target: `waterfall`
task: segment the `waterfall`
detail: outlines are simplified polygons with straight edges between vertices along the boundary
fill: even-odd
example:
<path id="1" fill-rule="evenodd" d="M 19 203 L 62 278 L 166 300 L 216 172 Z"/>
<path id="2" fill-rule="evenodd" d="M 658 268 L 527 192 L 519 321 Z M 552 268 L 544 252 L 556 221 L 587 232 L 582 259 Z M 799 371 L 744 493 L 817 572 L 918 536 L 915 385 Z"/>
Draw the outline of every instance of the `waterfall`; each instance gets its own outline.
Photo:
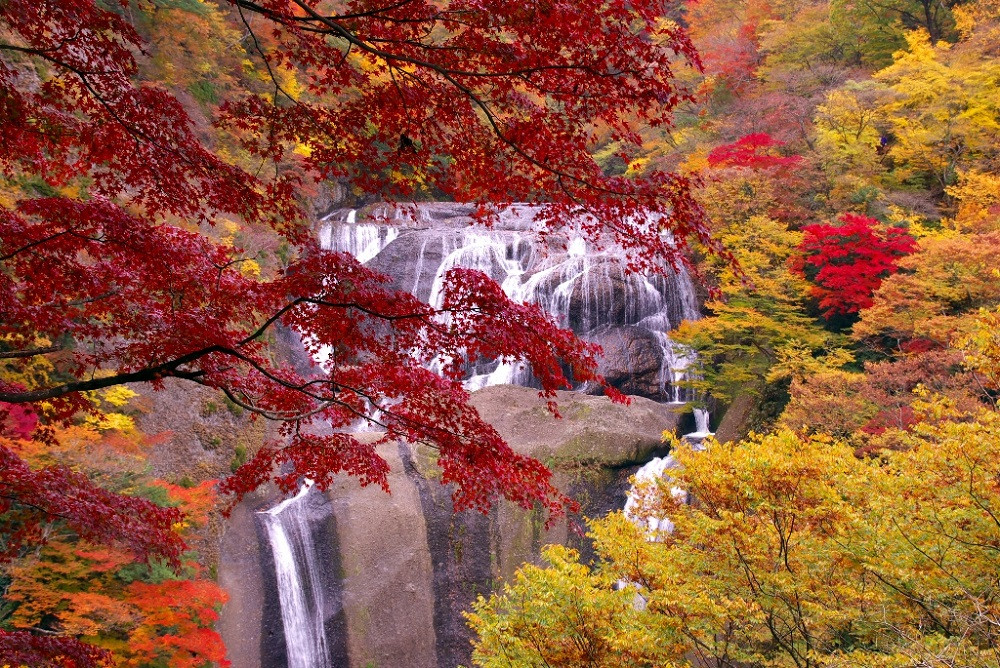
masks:
<path id="1" fill-rule="evenodd" d="M 655 538 L 658 531 L 672 532 L 674 524 L 668 518 L 646 515 L 641 512 L 643 494 L 657 494 L 656 490 L 652 489 L 652 482 L 665 478 L 670 481 L 669 470 L 677 468 L 679 464 L 673 454 L 665 457 L 656 457 L 642 466 L 634 475 L 634 484 L 628 491 L 623 511 L 626 516 L 635 523 L 646 528 L 650 534 L 650 538 Z M 695 431 L 685 434 L 682 438 L 689 443 L 694 450 L 704 450 L 704 439 L 713 435 L 710 429 L 710 412 L 706 409 L 694 408 Z M 684 503 L 689 501 L 689 494 L 680 487 L 672 486 L 670 492 L 674 499 Z M 644 488 L 642 493 L 639 488 Z"/>
<path id="2" fill-rule="evenodd" d="M 396 227 L 356 222 L 356 210 L 349 210 L 342 220 L 337 220 L 337 214 L 332 214 L 322 220 L 317 234 L 322 249 L 349 253 L 363 263 L 370 261 L 398 236 L 399 231 Z"/>
<path id="3" fill-rule="evenodd" d="M 694 413 L 696 424 L 696 430 L 684 436 L 689 439 L 702 439 L 713 434 L 709 430 L 710 415 L 707 409 L 695 408 Z"/>
<path id="4" fill-rule="evenodd" d="M 323 591 L 320 580 L 320 568 L 305 505 L 313 483 L 307 480 L 296 496 L 283 501 L 273 508 L 259 513 L 264 522 L 273 557 L 289 668 L 332 668 L 324 625 L 324 608 Z"/>
<path id="5" fill-rule="evenodd" d="M 655 458 L 641 467 L 634 475 L 635 485 L 629 490 L 623 510 L 625 515 L 635 523 L 646 527 L 649 532 L 654 533 L 658 531 L 672 532 L 674 524 L 667 518 L 640 515 L 641 501 L 638 493 L 637 486 L 642 485 L 649 487 L 657 480 L 663 477 L 668 469 L 676 468 L 678 464 L 672 454 L 666 457 Z M 673 486 L 671 493 L 675 499 L 686 501 L 688 495 L 681 489 Z"/>
<path id="6" fill-rule="evenodd" d="M 593 247 L 575 230 L 538 236 L 539 225 L 533 220 L 539 208 L 517 204 L 500 211 L 493 227 L 476 226 L 470 217 L 471 208 L 456 204 L 426 203 L 403 208 L 380 204 L 370 212 L 371 218 L 359 222 L 356 210 L 335 212 L 319 222 L 318 235 L 323 248 L 351 253 L 362 262 L 370 262 L 397 240 L 403 244 L 390 257 L 374 265 L 392 275 L 400 287 L 419 295 L 435 307 L 440 305 L 447 272 L 456 267 L 480 270 L 496 281 L 512 301 L 536 304 L 585 339 L 607 335 L 608 328 L 634 327 L 645 333 L 658 349 L 659 375 L 644 381 L 647 395 L 671 403 L 686 403 L 696 398 L 683 384 L 694 367 L 692 351 L 672 341 L 668 332 L 685 319 L 696 319 L 700 316 L 693 280 L 683 269 L 663 275 L 627 273 L 619 247 Z M 503 361 L 480 360 L 466 368 L 465 386 L 469 391 L 496 384 L 530 385 L 533 381 L 529 367 Z"/>

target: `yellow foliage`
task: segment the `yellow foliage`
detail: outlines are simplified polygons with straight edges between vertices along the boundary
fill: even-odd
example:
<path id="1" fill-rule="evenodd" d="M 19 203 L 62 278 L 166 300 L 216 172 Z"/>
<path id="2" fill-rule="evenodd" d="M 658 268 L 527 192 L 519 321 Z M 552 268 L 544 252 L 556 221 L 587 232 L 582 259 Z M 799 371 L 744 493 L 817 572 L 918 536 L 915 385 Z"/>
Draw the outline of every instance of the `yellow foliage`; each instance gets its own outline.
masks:
<path id="1" fill-rule="evenodd" d="M 649 162 L 649 158 L 645 157 L 639 157 L 629 163 L 626 172 L 626 176 L 632 176 L 640 174 L 644 171 Z"/>
<path id="2" fill-rule="evenodd" d="M 127 405 L 130 400 L 139 395 L 125 386 L 119 385 L 102 390 L 100 393 L 102 400 L 116 407 L 121 407 Z"/>
<path id="3" fill-rule="evenodd" d="M 1000 53 L 1000 0 L 978 0 L 964 4 L 959 4 L 952 9 L 957 29 L 963 40 L 971 40 L 977 42 L 994 54 Z"/>
<path id="4" fill-rule="evenodd" d="M 7 382 L 23 385 L 28 390 L 37 389 L 48 385 L 50 374 L 54 371 L 54 367 L 47 357 L 41 355 L 37 355 L 29 358 L 0 360 L 0 378 Z M 0 346 L 8 346 L 12 349 L 44 348 L 49 346 L 53 343 L 47 338 L 39 338 L 32 341 L 17 340 L 7 337 L 0 340 Z"/>
<path id="5" fill-rule="evenodd" d="M 1000 229 L 1000 175 L 972 170 L 958 172 L 958 183 L 947 188 L 946 192 L 959 202 L 957 213 L 953 221 L 954 228 L 963 232 L 981 233 Z"/>
<path id="6" fill-rule="evenodd" d="M 244 275 L 252 277 L 259 278 L 261 274 L 261 269 L 259 263 L 253 259 L 246 259 L 240 262 L 240 270 Z"/>
<path id="7" fill-rule="evenodd" d="M 120 413 L 110 412 L 97 415 L 89 415 L 85 418 L 87 423 L 94 426 L 100 431 L 111 431 L 130 432 L 135 429 L 135 422 L 130 416 Z"/>
<path id="8" fill-rule="evenodd" d="M 860 320 L 852 327 L 855 339 L 884 336 L 899 339 L 922 338 L 947 345 L 973 324 L 968 310 L 1000 303 L 1000 281 L 995 274 L 997 257 L 1000 252 L 1000 231 L 987 234 L 927 237 L 920 240 L 919 251 L 899 261 L 900 272 L 886 279 L 874 296 L 872 306 L 861 313 Z"/>
<path id="9" fill-rule="evenodd" d="M 885 113 L 878 103 L 878 91 L 871 82 L 849 82 L 844 87 L 828 93 L 825 103 L 817 107 L 816 126 L 818 145 L 824 155 L 827 168 L 839 171 L 850 171 L 857 175 L 859 170 L 865 175 L 874 175 L 882 170 L 877 152 L 881 137 L 878 126 L 884 119 Z"/>
<path id="10" fill-rule="evenodd" d="M 965 355 L 964 363 L 966 368 L 981 375 L 988 388 L 995 390 L 1000 390 L 1000 309 L 990 311 L 982 308 L 976 317 L 969 333 L 958 342 L 958 347 L 964 351 Z M 1000 281 L 1000 274 L 996 277 Z"/>
<path id="11" fill-rule="evenodd" d="M 892 94 L 882 108 L 896 138 L 889 152 L 897 164 L 896 173 L 900 179 L 930 178 L 934 184 L 943 189 L 954 182 L 956 169 L 996 167 L 1000 154 L 996 139 L 1000 129 L 1000 99 L 997 95 L 996 82 L 1000 76 L 1000 60 L 958 50 L 945 43 L 931 44 L 926 33 L 915 31 L 907 34 L 908 49 L 897 53 L 895 63 L 875 74 L 875 80 L 886 85 Z"/>
<path id="12" fill-rule="evenodd" d="M 470 623 L 478 634 L 474 659 L 478 666 L 584 666 L 555 650 L 599 640 L 599 647 L 629 646 L 617 666 L 733 665 L 799 668 L 937 666 L 996 667 L 994 648 L 1000 642 L 996 545 L 1000 539 L 1000 486 L 1000 415 L 985 411 L 971 420 L 951 421 L 947 404 L 931 398 L 923 409 L 941 418 L 900 437 L 905 450 L 862 460 L 843 442 L 822 434 L 806 438 L 785 430 L 727 445 L 711 441 L 702 452 L 680 446 L 673 453 L 680 465 L 659 483 L 663 492 L 678 486 L 696 500 L 690 505 L 671 493 L 650 494 L 648 513 L 671 520 L 673 528 L 648 541 L 646 532 L 616 513 L 590 524 L 598 559 L 592 567 L 583 566 L 571 550 L 550 550 L 550 568 L 525 567 L 500 595 L 477 601 Z"/>
<path id="13" fill-rule="evenodd" d="M 284 92 L 293 100 L 298 100 L 304 90 L 298 80 L 295 70 L 284 66 L 276 68 L 275 72 L 278 83 Z"/>

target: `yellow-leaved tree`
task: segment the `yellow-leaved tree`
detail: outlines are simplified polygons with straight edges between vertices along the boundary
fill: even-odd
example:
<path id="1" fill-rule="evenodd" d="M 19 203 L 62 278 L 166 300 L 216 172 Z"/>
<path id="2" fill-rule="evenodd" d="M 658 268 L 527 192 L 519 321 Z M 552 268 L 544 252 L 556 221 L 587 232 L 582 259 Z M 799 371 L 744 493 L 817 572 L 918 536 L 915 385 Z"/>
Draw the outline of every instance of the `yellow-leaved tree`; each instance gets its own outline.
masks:
<path id="1" fill-rule="evenodd" d="M 996 575 L 1000 570 L 1000 416 L 992 412 L 958 416 L 945 400 L 921 403 L 925 421 L 902 437 L 909 449 L 876 459 L 855 458 L 852 449 L 824 435 L 805 438 L 786 430 L 734 444 L 713 443 L 703 452 L 681 447 L 674 452 L 683 467 L 660 485 L 686 489 L 695 501 L 686 506 L 669 493 L 654 494 L 644 512 L 671 519 L 674 531 L 651 535 L 617 513 L 590 525 L 599 558 L 593 566 L 581 564 L 576 554 L 559 547 L 548 551 L 549 568 L 527 567 L 499 594 L 478 601 L 468 620 L 478 633 L 474 659 L 479 666 L 767 666 L 777 668 L 945 666 L 996 666 L 1000 656 L 1000 588 Z"/>

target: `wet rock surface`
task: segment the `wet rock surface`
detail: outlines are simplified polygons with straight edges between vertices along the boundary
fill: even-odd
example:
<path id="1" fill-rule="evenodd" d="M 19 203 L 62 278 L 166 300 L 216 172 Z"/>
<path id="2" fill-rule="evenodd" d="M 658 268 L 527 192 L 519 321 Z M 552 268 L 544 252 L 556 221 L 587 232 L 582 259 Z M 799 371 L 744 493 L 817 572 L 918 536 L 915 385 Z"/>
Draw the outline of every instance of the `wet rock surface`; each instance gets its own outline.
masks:
<path id="1" fill-rule="evenodd" d="M 644 275 L 625 272 L 623 251 L 610 245 L 592 246 L 576 233 L 542 234 L 534 218 L 537 208 L 518 205 L 501 211 L 490 228 L 476 223 L 471 206 L 451 203 L 425 203 L 409 208 L 378 205 L 359 210 L 338 210 L 319 223 L 316 231 L 325 248 L 349 253 L 390 278 L 392 286 L 433 305 L 438 304 L 444 277 L 454 266 L 480 270 L 498 282 L 514 301 L 537 304 L 584 339 L 600 343 L 605 349 L 600 371 L 622 392 L 659 400 L 671 395 L 672 369 L 684 360 L 669 340 L 669 331 L 683 320 L 699 318 L 696 288 L 687 274 L 666 269 L 664 275 Z M 498 380 L 528 385 L 528 375 L 521 373 Z M 488 376 L 497 369 L 479 365 L 468 374 Z M 477 380 L 470 387 L 481 387 L 483 383 Z"/>
<path id="2" fill-rule="evenodd" d="M 555 542 L 570 544 L 589 555 L 590 547 L 571 523 L 581 523 L 582 517 L 563 518 L 547 531 L 541 514 L 500 503 L 487 515 L 453 511 L 449 487 L 441 486 L 431 451 L 407 444 L 387 444 L 378 451 L 391 464 L 390 496 L 375 487 L 359 488 L 357 481 L 347 478 L 314 502 L 309 519 L 316 525 L 325 580 L 330 588 L 324 615 L 332 652 L 338 656 L 335 666 L 406 666 L 416 668 L 453 668 L 470 660 L 470 633 L 461 614 L 479 594 L 487 595 L 524 562 L 538 562 L 540 547 Z M 659 450 L 661 431 L 675 427 L 679 418 L 669 407 L 638 397 L 628 406 L 613 404 L 607 398 L 569 392 L 557 395 L 562 419 L 553 418 L 534 389 L 499 385 L 474 393 L 473 405 L 517 451 L 536 457 L 552 468 L 558 486 L 580 500 L 583 516 L 598 516 L 623 507 L 629 474 Z M 280 617 L 274 616 L 277 594 L 273 577 L 266 574 L 269 556 L 253 514 L 276 504 L 276 497 L 261 494 L 238 507 L 223 539 L 219 578 L 230 591 L 231 601 L 223 610 L 220 626 L 235 665 L 265 668 L 284 666 Z"/>

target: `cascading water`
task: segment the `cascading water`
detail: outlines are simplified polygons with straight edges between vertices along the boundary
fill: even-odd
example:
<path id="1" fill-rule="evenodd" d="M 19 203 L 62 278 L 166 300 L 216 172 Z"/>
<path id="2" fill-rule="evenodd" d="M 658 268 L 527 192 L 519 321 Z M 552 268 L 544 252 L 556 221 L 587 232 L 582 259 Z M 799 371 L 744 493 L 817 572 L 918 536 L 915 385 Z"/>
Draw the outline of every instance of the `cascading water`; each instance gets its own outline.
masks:
<path id="1" fill-rule="evenodd" d="M 363 263 L 371 260 L 398 236 L 398 229 L 391 226 L 368 224 L 357 224 L 356 219 L 356 211 L 350 210 L 342 220 L 337 220 L 337 213 L 321 220 L 318 232 L 319 243 L 323 249 L 349 253 Z"/>
<path id="2" fill-rule="evenodd" d="M 414 230 L 434 228 L 435 237 L 424 236 L 414 252 L 413 278 L 400 277 L 400 285 L 418 295 L 429 279 L 429 292 L 423 292 L 431 305 L 440 306 L 445 277 L 450 268 L 461 267 L 480 270 L 498 282 L 509 297 L 517 302 L 537 304 L 586 339 L 608 327 L 634 327 L 652 337 L 659 349 L 658 400 L 682 405 L 699 399 L 692 390 L 683 386 L 697 367 L 693 351 L 671 340 L 668 332 L 682 320 L 700 318 L 693 280 L 682 270 L 666 277 L 626 273 L 614 249 L 593 249 L 578 233 L 541 245 L 533 235 L 535 208 L 519 204 L 500 212 L 498 221 L 491 229 L 470 229 L 468 214 L 463 215 L 454 204 L 418 205 L 408 219 L 389 208 L 379 208 L 374 214 L 378 219 L 392 221 L 393 225 L 357 223 L 355 212 L 334 214 L 320 223 L 319 235 L 323 248 L 348 252 L 363 262 L 373 261 L 388 244 Z M 531 377 L 529 369 L 503 361 L 486 361 L 469 368 L 465 385 L 469 391 L 496 384 L 529 384 Z M 677 465 L 673 457 L 656 458 L 637 471 L 636 480 L 653 480 Z M 697 447 L 710 433 L 708 411 L 697 407 L 694 411 L 695 431 L 684 436 Z M 625 509 L 627 515 L 636 511 L 636 496 L 631 491 Z M 670 520 L 654 518 L 655 528 L 666 528 Z"/>
<path id="3" fill-rule="evenodd" d="M 410 206 L 405 213 L 383 204 L 370 211 L 370 218 L 359 224 L 355 210 L 335 212 L 320 221 L 317 233 L 324 249 L 348 252 L 364 263 L 373 262 L 395 276 L 398 285 L 434 305 L 440 305 L 446 273 L 456 267 L 477 269 L 494 278 L 513 301 L 537 304 L 584 338 L 593 340 L 609 334 L 609 328 L 633 327 L 654 343 L 659 361 L 658 376 L 651 381 L 654 389 L 638 392 L 664 402 L 683 403 L 696 399 L 684 385 L 694 360 L 690 351 L 670 340 L 669 331 L 682 320 L 700 317 L 693 281 L 683 270 L 664 277 L 625 272 L 616 249 L 593 249 L 579 233 L 539 240 L 534 219 L 537 208 L 518 204 L 499 212 L 496 224 L 490 228 L 470 226 L 469 211 L 455 204 L 430 203 Z M 509 362 L 483 360 L 467 368 L 466 388 L 472 390 L 495 384 L 531 385 L 530 368 Z M 387 267 L 377 258 L 383 250 L 397 239 L 404 243 L 405 266 L 398 269 L 398 250 Z M 419 235 L 419 243 L 405 244 L 407 235 Z"/>
<path id="4" fill-rule="evenodd" d="M 667 518 L 648 514 L 643 510 L 644 496 L 659 493 L 651 484 L 665 477 L 669 482 L 670 478 L 668 471 L 676 468 L 680 465 L 672 454 L 665 457 L 656 457 L 642 466 L 634 475 L 634 483 L 628 492 L 623 510 L 625 515 L 635 523 L 646 528 L 650 533 L 650 538 L 655 538 L 657 532 L 664 531 L 669 533 L 673 531 L 673 523 Z M 704 440 L 713 434 L 710 430 L 710 415 L 708 410 L 701 408 L 693 409 L 695 421 L 695 431 L 685 434 L 682 438 L 690 444 L 694 450 L 704 450 Z M 680 487 L 672 486 L 669 491 L 675 500 L 687 503 L 689 499 L 688 493 Z"/>
<path id="5" fill-rule="evenodd" d="M 269 510 L 259 513 L 263 520 L 273 556 L 286 648 L 288 668 L 332 668 L 324 624 L 324 606 L 323 591 L 320 580 L 320 568 L 305 505 L 313 486 L 311 481 L 306 481 L 296 496 L 285 500 Z"/>

